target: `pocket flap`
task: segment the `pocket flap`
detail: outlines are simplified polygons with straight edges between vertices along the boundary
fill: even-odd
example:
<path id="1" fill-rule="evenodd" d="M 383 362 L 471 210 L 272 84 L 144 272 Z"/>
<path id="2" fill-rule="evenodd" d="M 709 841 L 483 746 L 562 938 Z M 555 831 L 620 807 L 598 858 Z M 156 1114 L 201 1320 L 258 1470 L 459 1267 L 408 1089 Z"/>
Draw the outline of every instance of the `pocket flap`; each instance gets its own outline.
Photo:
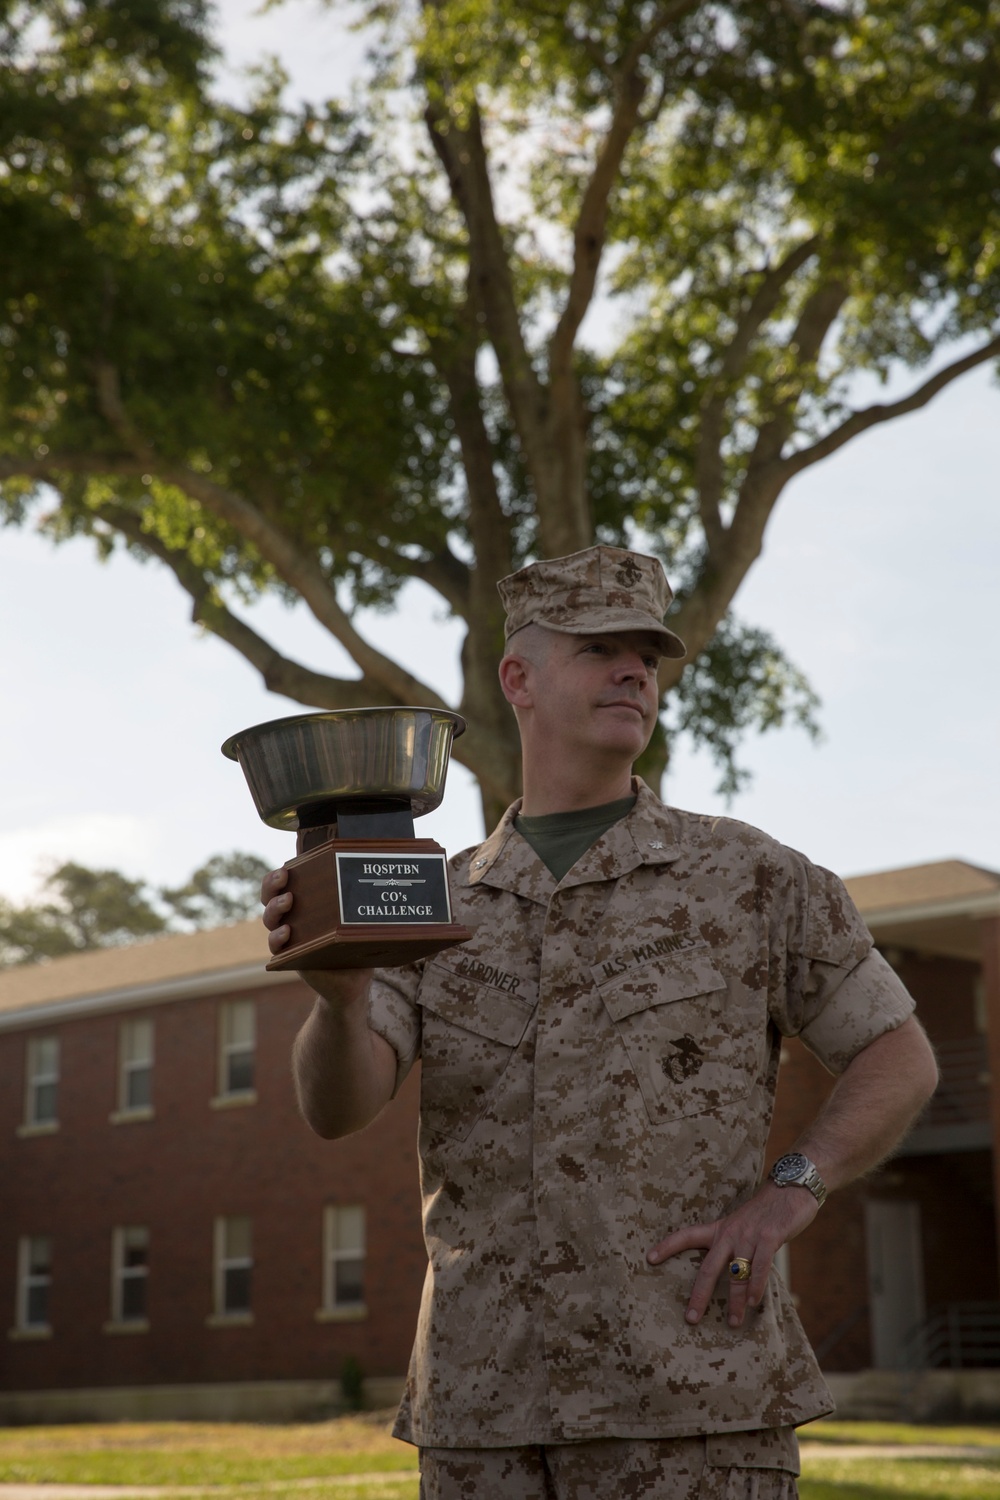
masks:
<path id="1" fill-rule="evenodd" d="M 419 1005 L 445 1022 L 506 1046 L 515 1047 L 519 1044 L 534 1010 L 533 1005 L 495 987 L 469 980 L 442 965 L 429 963 L 416 998 Z"/>
<path id="2" fill-rule="evenodd" d="M 711 951 L 707 945 L 630 968 L 608 981 L 604 972 L 597 969 L 593 971 L 604 1003 L 611 1016 L 616 1022 L 651 1007 L 725 989 L 725 981 L 713 964 Z"/>
<path id="3" fill-rule="evenodd" d="M 800 1472 L 798 1442 L 794 1428 L 778 1428 L 710 1434 L 706 1435 L 706 1463 L 713 1467 L 763 1469 L 777 1470 L 796 1475 Z"/>

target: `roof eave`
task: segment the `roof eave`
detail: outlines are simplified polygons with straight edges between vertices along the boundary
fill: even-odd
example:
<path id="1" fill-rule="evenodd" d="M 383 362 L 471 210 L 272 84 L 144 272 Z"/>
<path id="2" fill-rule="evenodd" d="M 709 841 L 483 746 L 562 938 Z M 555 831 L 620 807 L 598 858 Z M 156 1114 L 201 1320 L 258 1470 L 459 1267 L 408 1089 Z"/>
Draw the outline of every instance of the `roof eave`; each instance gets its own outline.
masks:
<path id="1" fill-rule="evenodd" d="M 106 990 L 85 995 L 60 997 L 26 1003 L 17 1008 L 0 1012 L 0 1031 L 21 1028 L 41 1020 L 46 1024 L 67 1019 L 76 1019 L 94 1013 L 119 1011 L 229 991 L 270 987 L 298 979 L 297 974 L 289 971 L 269 972 L 259 962 Z"/>
<path id="2" fill-rule="evenodd" d="M 967 918 L 977 921 L 1000 913 L 1000 891 L 994 891 L 943 901 L 918 904 L 909 903 L 890 907 L 866 908 L 859 904 L 859 910 L 866 923 L 873 932 L 880 926 L 908 924 L 944 919 Z"/>

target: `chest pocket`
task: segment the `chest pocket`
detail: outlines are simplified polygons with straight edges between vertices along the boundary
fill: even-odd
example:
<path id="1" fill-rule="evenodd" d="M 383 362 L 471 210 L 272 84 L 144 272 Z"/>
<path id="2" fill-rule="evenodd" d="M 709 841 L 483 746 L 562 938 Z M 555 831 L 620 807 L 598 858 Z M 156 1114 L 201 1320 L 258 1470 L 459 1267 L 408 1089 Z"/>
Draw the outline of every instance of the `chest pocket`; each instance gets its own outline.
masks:
<path id="1" fill-rule="evenodd" d="M 443 964 L 428 963 L 417 998 L 422 1013 L 421 1122 L 427 1130 L 464 1141 L 497 1094 L 506 1070 L 534 1014 L 534 1003 L 490 985 L 458 974 Z"/>
<path id="2" fill-rule="evenodd" d="M 749 1092 L 751 1079 L 746 1060 L 747 1039 L 739 1036 L 727 1007 L 727 990 L 707 947 L 667 956 L 631 968 L 609 980 L 603 971 L 594 970 L 603 1003 L 620 1033 L 652 1123 L 663 1123 L 686 1116 L 712 1112 L 738 1101 Z"/>

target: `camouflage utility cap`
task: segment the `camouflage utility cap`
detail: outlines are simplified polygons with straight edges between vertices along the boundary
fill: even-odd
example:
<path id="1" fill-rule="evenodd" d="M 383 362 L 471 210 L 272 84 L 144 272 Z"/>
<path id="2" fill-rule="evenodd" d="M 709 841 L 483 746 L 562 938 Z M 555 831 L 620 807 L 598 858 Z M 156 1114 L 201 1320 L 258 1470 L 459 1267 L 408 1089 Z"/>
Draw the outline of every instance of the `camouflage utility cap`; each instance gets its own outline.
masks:
<path id="1" fill-rule="evenodd" d="M 532 622 L 558 632 L 583 635 L 642 630 L 658 636 L 664 656 L 680 659 L 687 655 L 684 643 L 662 623 L 673 596 L 660 562 L 653 557 L 607 546 L 595 546 L 564 557 L 538 561 L 499 581 L 498 588 L 507 613 L 506 638 Z"/>

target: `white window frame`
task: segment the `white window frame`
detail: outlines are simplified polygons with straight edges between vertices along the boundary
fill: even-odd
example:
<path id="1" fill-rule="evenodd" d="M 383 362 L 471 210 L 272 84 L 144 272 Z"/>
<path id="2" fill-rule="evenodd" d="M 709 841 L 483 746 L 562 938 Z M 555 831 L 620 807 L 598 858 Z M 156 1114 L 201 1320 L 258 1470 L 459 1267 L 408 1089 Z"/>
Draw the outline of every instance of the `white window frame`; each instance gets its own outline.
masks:
<path id="1" fill-rule="evenodd" d="M 118 1108 L 111 1118 L 115 1121 L 134 1119 L 147 1119 L 153 1117 L 152 1084 L 155 1055 L 155 1026 L 151 1017 L 133 1017 L 121 1022 L 119 1030 L 119 1055 Z M 132 1079 L 143 1073 L 149 1075 L 148 1102 L 135 1104 L 130 1098 Z M 145 1044 L 143 1048 L 136 1047 L 136 1038 L 145 1038 Z"/>
<path id="2" fill-rule="evenodd" d="M 50 1297 L 52 1282 L 52 1237 L 47 1235 L 21 1236 L 18 1242 L 17 1280 L 14 1335 L 22 1337 L 49 1337 L 52 1333 Z M 44 1321 L 29 1321 L 31 1293 L 33 1289 L 43 1285 L 46 1290 L 46 1317 Z M 33 1247 L 43 1243 L 48 1248 L 44 1271 L 32 1270 L 35 1263 Z"/>
<path id="3" fill-rule="evenodd" d="M 367 1255 L 367 1214 L 365 1204 L 326 1204 L 323 1217 L 323 1269 L 322 1306 L 317 1316 L 321 1321 L 351 1321 L 367 1318 L 367 1308 L 363 1291 L 360 1299 L 338 1299 L 337 1267 L 344 1262 L 360 1262 L 362 1285 L 364 1289 Z"/>
<path id="4" fill-rule="evenodd" d="M 19 1132 L 25 1134 L 50 1132 L 58 1129 L 58 1098 L 60 1078 L 60 1039 L 57 1034 L 47 1033 L 27 1038 L 25 1077 L 24 1122 Z M 54 1110 L 52 1114 L 39 1114 L 39 1092 L 47 1087 L 54 1090 Z M 43 1055 L 48 1051 L 51 1056 L 48 1060 Z"/>
<path id="5" fill-rule="evenodd" d="M 217 1216 L 214 1227 L 213 1282 L 213 1315 L 208 1319 L 210 1326 L 253 1323 L 253 1226 L 251 1218 L 246 1215 Z M 227 1273 L 231 1271 L 246 1271 L 249 1275 L 249 1306 L 245 1308 L 227 1308 Z M 236 1224 L 245 1225 L 249 1253 L 235 1254 L 229 1244 L 230 1226 Z"/>
<path id="6" fill-rule="evenodd" d="M 104 1329 L 110 1332 L 145 1331 L 148 1327 L 149 1230 L 144 1226 L 133 1225 L 114 1228 L 112 1236 L 112 1250 L 111 1321 Z M 137 1316 L 128 1314 L 125 1305 L 126 1283 L 143 1283 L 143 1312 Z M 128 1266 L 127 1251 L 139 1243 L 146 1252 L 146 1258 L 142 1266 Z"/>
<path id="7" fill-rule="evenodd" d="M 256 1076 L 256 1003 L 252 998 L 221 1002 L 218 1014 L 218 1070 L 217 1093 L 213 1103 L 216 1107 L 225 1107 L 229 1105 L 254 1103 L 257 1097 L 255 1082 L 247 1086 L 234 1087 L 231 1081 L 231 1063 L 241 1056 L 249 1056 L 254 1080 Z M 236 1038 L 238 1016 L 249 1017 L 249 1042 L 246 1037 Z"/>

